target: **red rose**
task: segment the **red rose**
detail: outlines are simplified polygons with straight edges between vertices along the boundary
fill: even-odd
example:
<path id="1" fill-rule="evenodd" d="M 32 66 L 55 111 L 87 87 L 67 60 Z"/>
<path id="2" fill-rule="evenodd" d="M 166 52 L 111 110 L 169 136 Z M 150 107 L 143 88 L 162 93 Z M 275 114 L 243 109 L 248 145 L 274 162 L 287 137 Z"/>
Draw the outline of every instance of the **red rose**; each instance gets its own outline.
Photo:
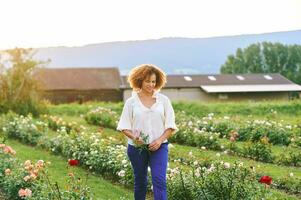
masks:
<path id="1" fill-rule="evenodd" d="M 79 162 L 78 160 L 74 159 L 70 159 L 68 162 L 70 166 L 77 166 Z"/>
<path id="2" fill-rule="evenodd" d="M 272 182 L 272 178 L 268 176 L 262 176 L 259 181 L 260 183 L 264 183 L 268 185 L 270 185 Z"/>

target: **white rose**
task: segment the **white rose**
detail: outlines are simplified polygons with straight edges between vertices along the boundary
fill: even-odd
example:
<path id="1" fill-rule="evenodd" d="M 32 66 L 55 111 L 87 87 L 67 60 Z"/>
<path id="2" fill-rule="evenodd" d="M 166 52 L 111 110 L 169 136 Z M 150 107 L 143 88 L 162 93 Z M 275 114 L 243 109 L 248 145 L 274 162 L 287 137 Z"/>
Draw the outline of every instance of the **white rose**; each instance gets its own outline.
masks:
<path id="1" fill-rule="evenodd" d="M 230 163 L 226 162 L 225 161 L 224 166 L 226 169 L 230 168 Z"/>
<path id="2" fill-rule="evenodd" d="M 118 176 L 123 177 L 125 176 L 125 172 L 126 171 L 122 170 L 118 172 Z"/>

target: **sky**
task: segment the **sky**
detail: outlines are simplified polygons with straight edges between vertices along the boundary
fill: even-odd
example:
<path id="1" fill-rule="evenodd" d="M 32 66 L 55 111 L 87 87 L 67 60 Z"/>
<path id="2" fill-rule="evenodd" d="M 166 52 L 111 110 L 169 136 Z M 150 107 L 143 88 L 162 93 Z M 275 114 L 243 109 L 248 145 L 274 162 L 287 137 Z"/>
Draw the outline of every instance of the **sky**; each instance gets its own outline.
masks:
<path id="1" fill-rule="evenodd" d="M 0 49 L 5 49 L 19 47 L 28 47 L 79 46 L 98 43 L 120 41 L 155 39 L 167 37 L 180 37 L 199 38 L 220 36 L 263 33 L 296 30 L 301 30 L 301 0 L 25 0 L 3 0 L 0 5 Z"/>

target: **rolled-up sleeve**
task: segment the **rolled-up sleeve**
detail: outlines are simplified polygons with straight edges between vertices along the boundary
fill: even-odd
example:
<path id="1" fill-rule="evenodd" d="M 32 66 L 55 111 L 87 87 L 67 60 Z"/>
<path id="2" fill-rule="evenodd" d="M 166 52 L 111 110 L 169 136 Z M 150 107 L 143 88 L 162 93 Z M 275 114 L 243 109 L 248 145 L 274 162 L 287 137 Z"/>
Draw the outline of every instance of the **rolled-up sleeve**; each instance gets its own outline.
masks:
<path id="1" fill-rule="evenodd" d="M 174 110 L 172 106 L 171 102 L 168 97 L 167 99 L 166 97 L 164 106 L 165 114 L 165 120 L 164 127 L 165 125 L 165 130 L 169 128 L 174 129 L 176 132 L 178 129 L 175 122 L 175 115 Z"/>
<path id="2" fill-rule="evenodd" d="M 119 120 L 116 130 L 122 131 L 123 130 L 131 130 L 132 128 L 132 122 L 130 109 L 131 111 L 130 107 L 129 109 L 130 103 L 127 101 L 126 101 L 123 108 L 122 113 Z"/>

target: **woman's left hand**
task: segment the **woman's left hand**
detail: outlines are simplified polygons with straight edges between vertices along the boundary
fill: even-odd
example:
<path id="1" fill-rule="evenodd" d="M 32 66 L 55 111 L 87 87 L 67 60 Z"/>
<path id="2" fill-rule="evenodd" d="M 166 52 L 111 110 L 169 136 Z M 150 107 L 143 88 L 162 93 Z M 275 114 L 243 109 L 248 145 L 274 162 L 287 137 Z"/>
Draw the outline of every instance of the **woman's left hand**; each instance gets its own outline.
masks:
<path id="1" fill-rule="evenodd" d="M 149 150 L 151 151 L 155 151 L 160 148 L 160 147 L 162 143 L 163 142 L 159 139 L 154 140 L 152 143 L 149 144 Z"/>

